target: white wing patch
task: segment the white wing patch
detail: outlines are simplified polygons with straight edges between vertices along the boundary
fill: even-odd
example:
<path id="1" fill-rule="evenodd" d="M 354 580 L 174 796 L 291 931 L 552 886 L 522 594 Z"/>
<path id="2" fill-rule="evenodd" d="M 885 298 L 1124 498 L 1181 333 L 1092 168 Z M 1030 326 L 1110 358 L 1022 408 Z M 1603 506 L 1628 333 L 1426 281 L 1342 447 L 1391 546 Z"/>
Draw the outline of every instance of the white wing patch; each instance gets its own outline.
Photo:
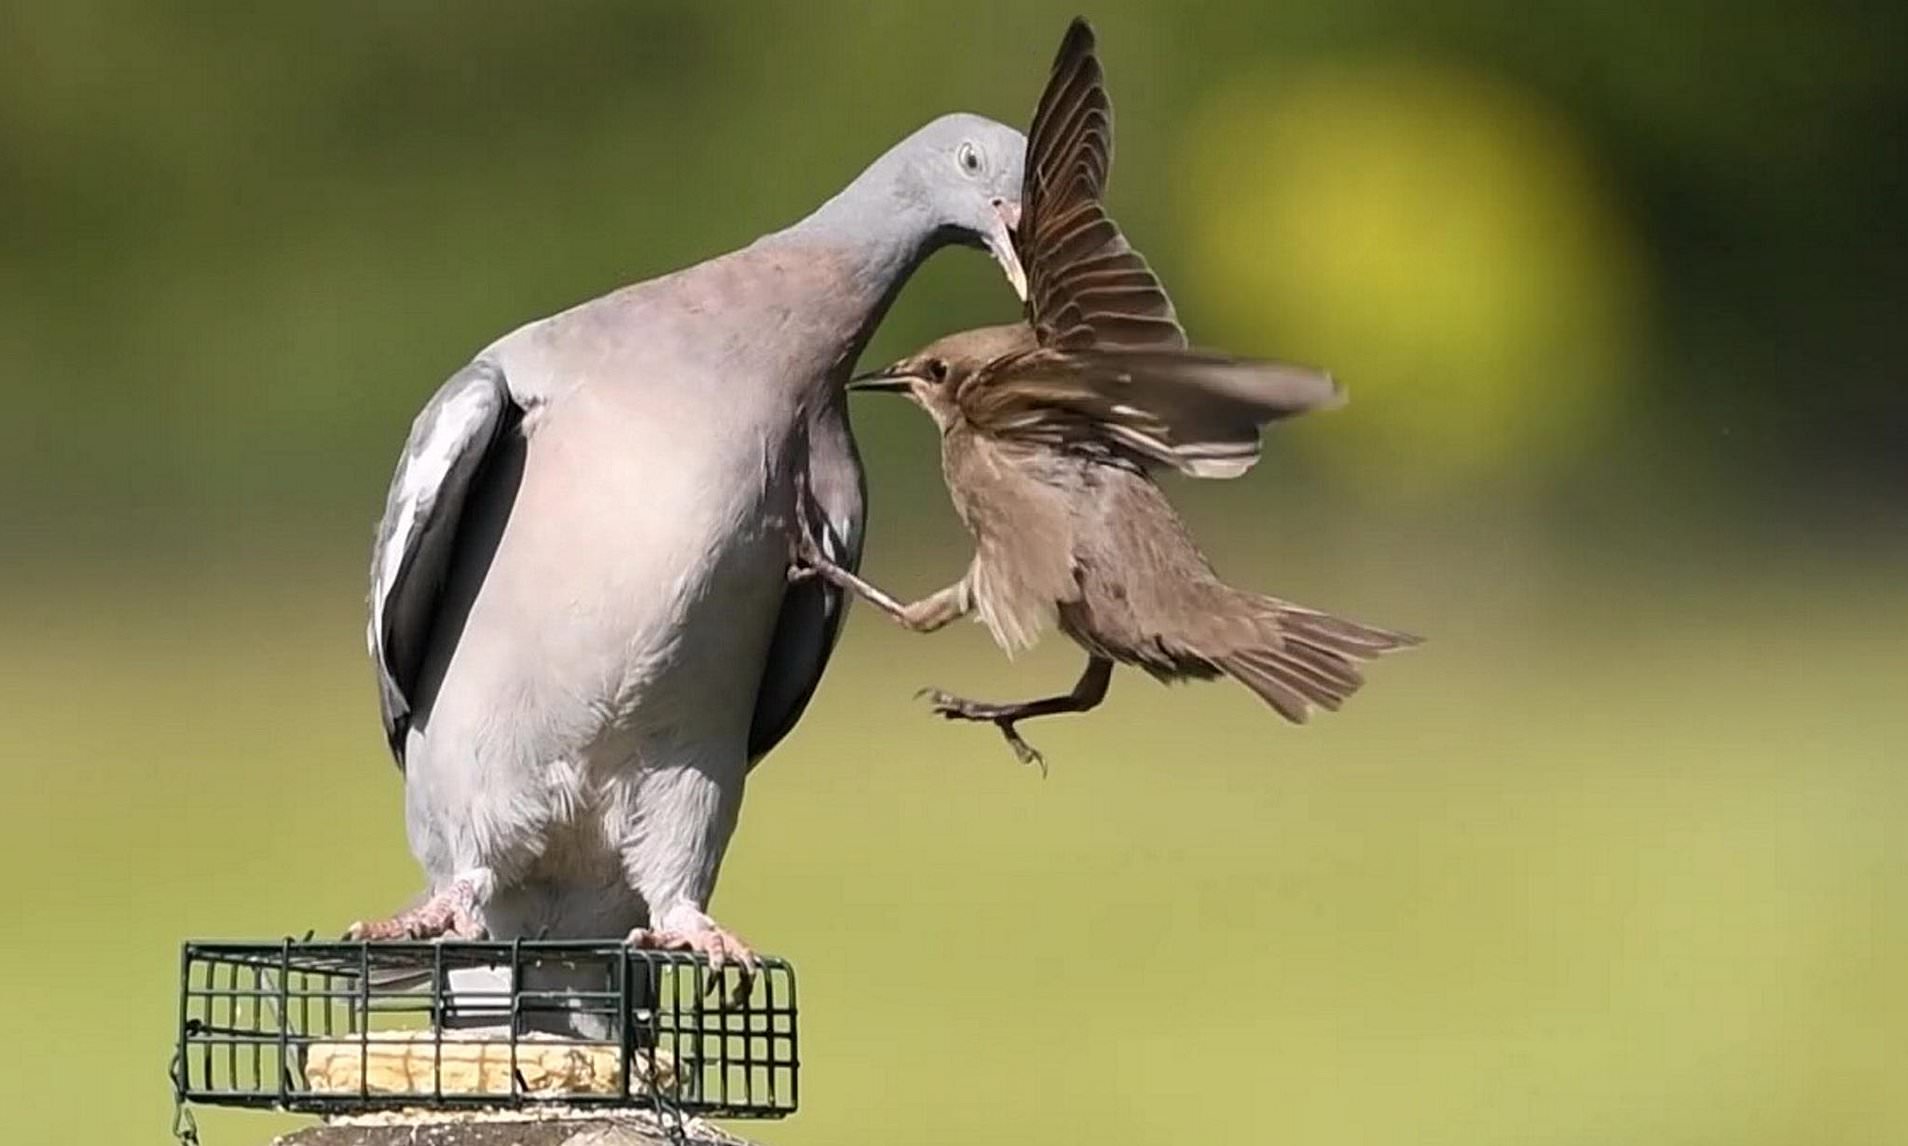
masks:
<path id="1" fill-rule="evenodd" d="M 402 768 L 412 700 L 443 584 L 454 564 L 459 518 L 499 434 L 521 407 L 514 403 L 500 368 L 480 358 L 446 381 L 414 421 L 391 485 L 372 558 L 368 642 L 378 680 L 381 712 L 389 746 Z"/>
<path id="2" fill-rule="evenodd" d="M 371 622 L 368 635 L 372 656 L 380 656 L 386 600 L 406 558 L 415 547 L 418 532 L 434 507 L 437 497 L 457 460 L 496 415 L 497 394 L 487 387 L 470 387 L 456 394 L 440 407 L 427 407 L 413 424 L 410 446 L 395 478 L 391 507 L 395 516 L 382 551 L 373 586 Z"/>

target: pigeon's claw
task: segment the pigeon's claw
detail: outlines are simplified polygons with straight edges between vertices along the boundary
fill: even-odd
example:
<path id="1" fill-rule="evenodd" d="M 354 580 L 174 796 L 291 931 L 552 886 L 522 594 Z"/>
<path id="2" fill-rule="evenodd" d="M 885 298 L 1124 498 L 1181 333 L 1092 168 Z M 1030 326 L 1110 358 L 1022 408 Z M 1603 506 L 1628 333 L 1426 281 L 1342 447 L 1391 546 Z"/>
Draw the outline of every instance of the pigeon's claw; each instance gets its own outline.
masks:
<path id="1" fill-rule="evenodd" d="M 683 912 L 680 919 L 667 915 L 662 927 L 634 929 L 625 940 L 630 946 L 640 949 L 696 952 L 708 959 L 711 972 L 705 983 L 704 995 L 713 994 L 725 980 L 724 969 L 732 966 L 736 969 L 735 985 L 726 1001 L 727 1005 L 739 1008 L 746 1003 L 759 970 L 759 959 L 747 944 L 700 912 Z"/>
<path id="2" fill-rule="evenodd" d="M 348 941 L 419 940 L 436 939 L 480 940 L 488 937 L 488 930 L 479 917 L 476 886 L 472 881 L 460 878 L 453 880 L 415 906 L 384 919 L 354 922 L 346 931 L 344 937 Z"/>

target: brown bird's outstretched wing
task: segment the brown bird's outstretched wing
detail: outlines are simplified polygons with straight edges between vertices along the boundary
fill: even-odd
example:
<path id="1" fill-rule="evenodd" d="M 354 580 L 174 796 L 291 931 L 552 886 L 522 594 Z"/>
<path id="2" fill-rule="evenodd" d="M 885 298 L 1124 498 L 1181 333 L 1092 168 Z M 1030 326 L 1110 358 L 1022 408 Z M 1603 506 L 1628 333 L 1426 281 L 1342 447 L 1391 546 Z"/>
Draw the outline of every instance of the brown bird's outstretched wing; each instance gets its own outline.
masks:
<path id="1" fill-rule="evenodd" d="M 963 416 L 983 433 L 1074 450 L 1113 449 L 1202 478 L 1228 478 L 1242 475 L 1260 456 L 1260 427 L 1270 422 L 1339 403 L 1342 394 L 1329 375 L 1312 369 L 1189 350 L 1036 349 L 999 358 L 963 381 L 955 397 Z"/>
<path id="2" fill-rule="evenodd" d="M 1112 111 L 1090 24 L 1077 17 L 1068 28 L 1030 126 L 1016 249 L 1028 277 L 1027 317 L 1042 346 L 1065 348 L 1087 347 L 1182 348 L 1188 344 L 1168 295 L 1142 255 L 1132 249 L 1103 206 L 1113 149 Z"/>
<path id="3" fill-rule="evenodd" d="M 1246 471 L 1259 457 L 1259 430 L 1268 422 L 1336 403 L 1341 397 L 1328 375 L 1299 367 L 1237 359 L 1191 350 L 1168 295 L 1142 255 L 1133 249 L 1103 206 L 1113 150 L 1112 112 L 1090 25 L 1077 18 L 1067 31 L 1029 130 L 1017 250 L 1028 277 L 1027 318 L 1037 349 L 996 359 L 961 382 L 955 399 L 969 421 L 986 434 L 1089 451 L 1111 449 L 1202 477 L 1234 477 Z"/>

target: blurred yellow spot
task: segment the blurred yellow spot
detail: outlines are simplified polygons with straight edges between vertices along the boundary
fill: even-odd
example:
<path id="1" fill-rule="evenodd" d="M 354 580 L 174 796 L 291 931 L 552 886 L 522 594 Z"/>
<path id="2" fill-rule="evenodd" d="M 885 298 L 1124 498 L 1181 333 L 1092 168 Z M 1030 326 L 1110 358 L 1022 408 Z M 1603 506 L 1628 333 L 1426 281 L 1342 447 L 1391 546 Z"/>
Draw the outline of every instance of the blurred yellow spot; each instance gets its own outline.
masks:
<path id="1" fill-rule="evenodd" d="M 1194 271 L 1180 288 L 1191 305 L 1197 342 L 1327 366 L 1347 386 L 1354 401 L 1325 431 L 1299 438 L 1328 444 L 1326 459 L 1372 479 L 1384 493 L 1455 491 L 1477 483 L 1539 478 L 1577 444 L 1587 442 L 1620 397 L 1639 336 L 1642 278 L 1629 236 L 1568 124 L 1520 92 L 1468 74 L 1409 62 L 1312 69 L 1290 77 L 1253 73 L 1223 86 L 1195 117 L 1181 168 Z"/>

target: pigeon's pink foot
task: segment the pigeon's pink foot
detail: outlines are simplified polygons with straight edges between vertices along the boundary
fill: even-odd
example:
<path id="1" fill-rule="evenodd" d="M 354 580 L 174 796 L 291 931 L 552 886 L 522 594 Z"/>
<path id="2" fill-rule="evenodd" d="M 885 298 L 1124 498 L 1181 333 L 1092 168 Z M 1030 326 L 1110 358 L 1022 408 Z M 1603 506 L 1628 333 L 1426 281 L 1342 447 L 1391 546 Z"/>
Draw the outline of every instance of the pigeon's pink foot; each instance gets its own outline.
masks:
<path id="1" fill-rule="evenodd" d="M 458 877 L 415 906 L 386 919 L 355 922 L 345 933 L 346 940 L 417 940 L 442 938 L 474 940 L 486 938 L 487 931 L 477 914 L 477 888 L 474 880 Z"/>
<path id="2" fill-rule="evenodd" d="M 746 943 L 701 912 L 691 908 L 680 908 L 665 913 L 654 928 L 638 928 L 629 933 L 626 943 L 639 949 L 697 952 L 706 957 L 714 974 L 709 979 L 705 991 L 714 991 L 722 980 L 721 972 L 725 967 L 734 966 L 739 974 L 730 1002 L 738 1007 L 746 1000 L 759 967 L 757 956 Z"/>

